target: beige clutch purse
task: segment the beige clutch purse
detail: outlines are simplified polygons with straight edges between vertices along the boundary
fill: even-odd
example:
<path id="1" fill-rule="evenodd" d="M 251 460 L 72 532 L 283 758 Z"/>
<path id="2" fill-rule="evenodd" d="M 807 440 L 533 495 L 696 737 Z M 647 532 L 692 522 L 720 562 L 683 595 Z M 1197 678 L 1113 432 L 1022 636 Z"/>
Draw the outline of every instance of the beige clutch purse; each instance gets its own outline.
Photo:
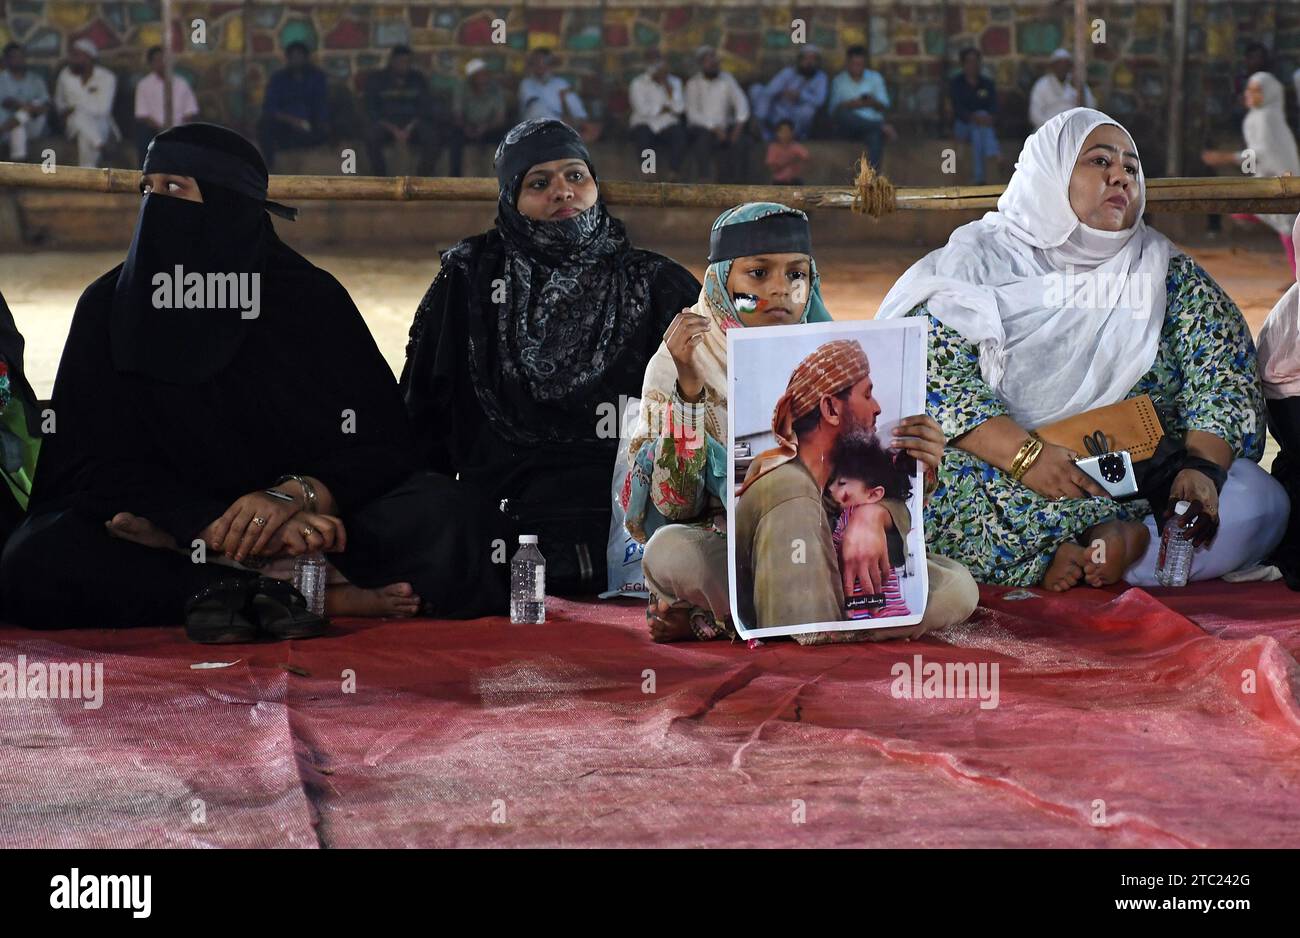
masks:
<path id="1" fill-rule="evenodd" d="M 1149 395 L 1141 395 L 1114 404 L 1090 410 L 1078 415 L 1038 428 L 1035 432 L 1043 441 L 1065 447 L 1086 458 L 1091 452 L 1086 441 L 1099 433 L 1104 437 L 1106 451 L 1128 450 L 1134 463 L 1150 459 L 1164 434 L 1153 403 Z"/>

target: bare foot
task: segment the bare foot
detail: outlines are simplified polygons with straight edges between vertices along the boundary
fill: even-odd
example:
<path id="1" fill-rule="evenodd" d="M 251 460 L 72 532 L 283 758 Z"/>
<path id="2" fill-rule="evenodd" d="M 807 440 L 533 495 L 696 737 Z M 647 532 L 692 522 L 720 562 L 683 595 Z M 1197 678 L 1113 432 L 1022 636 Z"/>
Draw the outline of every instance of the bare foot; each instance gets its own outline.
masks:
<path id="1" fill-rule="evenodd" d="M 105 525 L 110 535 L 148 547 L 164 549 L 177 549 L 177 544 L 174 537 L 156 526 L 150 520 L 125 512 L 119 512 Z"/>
<path id="2" fill-rule="evenodd" d="M 330 616 L 355 617 L 412 617 L 418 613 L 421 601 L 409 582 L 399 582 L 381 588 L 365 589 L 350 583 L 331 585 L 326 590 L 326 613 Z"/>
<path id="3" fill-rule="evenodd" d="M 1083 564 L 1084 579 L 1093 587 L 1099 587 L 1119 582 L 1127 568 L 1142 557 L 1148 546 L 1150 536 L 1145 524 L 1133 521 L 1111 521 L 1096 526 L 1089 530 L 1085 536 L 1091 543 L 1083 549 L 1086 555 Z"/>
<path id="4" fill-rule="evenodd" d="M 1057 592 L 1063 592 L 1078 585 L 1084 575 L 1084 565 L 1088 558 L 1087 549 L 1073 542 L 1066 541 L 1059 546 L 1040 584 L 1045 589 Z"/>
<path id="5" fill-rule="evenodd" d="M 682 606 L 675 607 L 665 601 L 652 596 L 646 611 L 646 618 L 652 640 L 662 643 L 684 640 L 693 636 L 689 620 L 689 608 Z"/>

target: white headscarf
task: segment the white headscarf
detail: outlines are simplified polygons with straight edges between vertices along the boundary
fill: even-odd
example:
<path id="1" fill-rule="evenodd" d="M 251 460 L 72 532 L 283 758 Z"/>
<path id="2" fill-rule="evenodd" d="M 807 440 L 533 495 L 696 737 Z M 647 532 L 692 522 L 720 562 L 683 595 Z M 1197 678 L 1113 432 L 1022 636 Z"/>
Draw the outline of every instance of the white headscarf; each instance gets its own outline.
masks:
<path id="1" fill-rule="evenodd" d="M 1279 300 L 1261 328 L 1256 345 L 1264 395 L 1269 400 L 1300 396 L 1300 284 L 1292 284 L 1287 293 Z"/>
<path id="2" fill-rule="evenodd" d="M 1070 205 L 1068 186 L 1083 143 L 1093 128 L 1107 124 L 1123 127 L 1100 111 L 1076 107 L 1052 118 L 1027 139 L 1012 177 L 993 212 L 954 231 L 947 245 L 915 263 L 886 295 L 876 318 L 902 317 L 923 302 L 931 314 L 979 347 L 981 373 L 1019 424 L 1029 430 L 1123 399 L 1155 360 L 1166 304 L 1165 281 L 1170 257 L 1176 250 L 1168 239 L 1144 224 L 1145 180 L 1140 167 L 1130 195 L 1138 200 L 1138 215 L 1133 227 L 1113 233 L 1083 225 Z"/>
<path id="3" fill-rule="evenodd" d="M 1250 108 L 1244 119 L 1242 128 L 1247 148 L 1255 151 L 1256 157 L 1254 175 L 1260 177 L 1276 177 L 1288 173 L 1300 176 L 1300 159 L 1295 138 L 1287 123 L 1284 111 L 1284 89 L 1282 83 L 1269 72 L 1255 72 L 1247 82 L 1259 85 L 1264 99 L 1259 106 Z"/>
<path id="4" fill-rule="evenodd" d="M 1248 83 L 1256 83 L 1260 88 L 1264 99 L 1259 106 L 1250 108 L 1243 120 L 1242 130 L 1247 149 L 1254 152 L 1254 177 L 1277 177 L 1287 174 L 1300 177 L 1300 154 L 1284 113 L 1284 87 L 1276 77 L 1267 72 L 1256 72 L 1250 76 Z M 1274 213 L 1258 217 L 1281 235 L 1290 235 L 1296 218 L 1295 214 Z"/>

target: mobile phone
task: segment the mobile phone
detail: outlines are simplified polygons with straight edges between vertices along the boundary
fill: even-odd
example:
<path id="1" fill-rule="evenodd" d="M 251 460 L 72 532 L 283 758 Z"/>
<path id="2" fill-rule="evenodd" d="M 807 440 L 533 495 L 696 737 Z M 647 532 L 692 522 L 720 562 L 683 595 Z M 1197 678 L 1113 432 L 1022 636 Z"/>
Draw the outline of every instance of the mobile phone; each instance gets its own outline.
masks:
<path id="1" fill-rule="evenodd" d="M 1138 490 L 1130 452 L 1122 450 L 1077 460 L 1076 464 L 1082 471 L 1099 484 L 1112 496 L 1121 497 L 1136 494 Z"/>

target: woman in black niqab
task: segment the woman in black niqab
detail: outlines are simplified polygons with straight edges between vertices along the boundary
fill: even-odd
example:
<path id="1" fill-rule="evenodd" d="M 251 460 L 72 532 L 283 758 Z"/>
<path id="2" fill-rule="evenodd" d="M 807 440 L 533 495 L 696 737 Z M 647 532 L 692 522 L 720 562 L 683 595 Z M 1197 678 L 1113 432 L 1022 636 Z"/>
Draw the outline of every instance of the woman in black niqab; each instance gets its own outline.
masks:
<path id="1" fill-rule="evenodd" d="M 409 429 L 395 380 L 344 287 L 279 240 L 267 212 L 292 217 L 292 210 L 266 200 L 267 170 L 255 148 L 232 130 L 190 123 L 155 136 L 144 160 L 145 191 L 128 259 L 88 287 L 77 308 L 58 371 L 52 402 L 58 428 L 45 442 L 28 520 L 9 543 L 0 570 L 9 616 L 35 627 L 180 624 L 189 598 L 233 570 L 216 562 L 192 562 L 199 545 L 237 560 L 325 548 L 337 568 L 359 589 L 398 588 L 405 603 L 414 593 L 434 615 L 505 603 L 503 575 L 484 559 L 438 564 L 453 546 L 429 513 L 443 508 L 437 477 L 415 471 Z M 201 308 L 171 305 L 165 275 L 209 286 L 221 275 L 241 289 Z M 298 477 L 316 490 L 315 506 Z"/>

